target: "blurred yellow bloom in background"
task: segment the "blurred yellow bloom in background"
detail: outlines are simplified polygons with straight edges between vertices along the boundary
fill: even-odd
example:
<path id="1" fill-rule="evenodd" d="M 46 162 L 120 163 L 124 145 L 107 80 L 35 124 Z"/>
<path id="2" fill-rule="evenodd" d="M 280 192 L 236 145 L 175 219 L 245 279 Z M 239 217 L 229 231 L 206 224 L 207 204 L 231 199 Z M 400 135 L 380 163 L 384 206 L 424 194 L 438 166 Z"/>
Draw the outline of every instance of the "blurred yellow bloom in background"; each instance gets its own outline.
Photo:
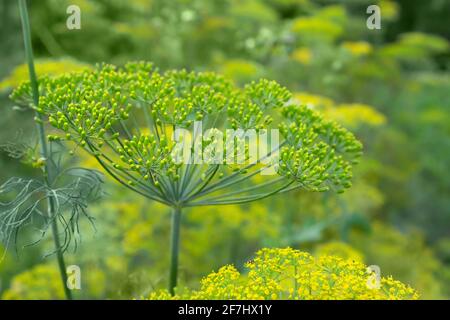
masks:
<path id="1" fill-rule="evenodd" d="M 354 128 L 360 125 L 379 126 L 385 124 L 386 120 L 385 116 L 374 108 L 368 105 L 364 104 L 355 103 L 353 104 L 341 104 L 334 108 L 330 108 L 325 110 L 324 111 L 325 116 L 335 120 L 343 125 L 347 127 Z"/>
<path id="2" fill-rule="evenodd" d="M 310 63 L 312 59 L 312 53 L 310 49 L 305 47 L 301 48 L 299 48 L 293 51 L 291 55 L 291 58 L 294 60 L 306 65 Z"/>
<path id="3" fill-rule="evenodd" d="M 37 76 L 55 76 L 63 74 L 68 72 L 72 72 L 81 71 L 92 68 L 90 65 L 83 63 L 77 61 L 69 58 L 63 58 L 61 59 L 49 59 L 35 60 L 35 67 Z M 7 89 L 11 89 L 16 87 L 23 82 L 28 80 L 28 67 L 25 63 L 17 67 L 11 72 L 9 76 L 3 79 L 0 83 L 0 91 Z"/>
<path id="4" fill-rule="evenodd" d="M 306 105 L 311 108 L 329 108 L 334 106 L 334 101 L 330 98 L 319 95 L 313 94 L 306 92 L 296 92 L 293 96 L 294 100 L 299 103 L 303 105 Z"/>
<path id="5" fill-rule="evenodd" d="M 370 43 L 362 41 L 358 41 L 360 42 L 343 42 L 342 44 L 343 48 L 344 48 L 349 51 L 352 55 L 357 56 L 364 56 L 370 54 L 373 50 L 372 46 Z"/>
<path id="6" fill-rule="evenodd" d="M 236 59 L 232 60 L 228 60 L 223 63 L 221 67 L 221 72 L 226 76 L 234 80 L 238 83 L 247 83 L 254 79 L 258 77 L 259 67 L 256 63 L 240 59 Z"/>

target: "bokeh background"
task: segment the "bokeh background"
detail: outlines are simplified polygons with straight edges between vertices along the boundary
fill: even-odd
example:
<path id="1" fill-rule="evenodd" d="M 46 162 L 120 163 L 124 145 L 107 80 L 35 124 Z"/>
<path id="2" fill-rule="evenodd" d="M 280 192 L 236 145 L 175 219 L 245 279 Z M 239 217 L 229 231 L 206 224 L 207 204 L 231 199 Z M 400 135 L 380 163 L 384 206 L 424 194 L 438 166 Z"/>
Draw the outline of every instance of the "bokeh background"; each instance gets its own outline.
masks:
<path id="1" fill-rule="evenodd" d="M 342 1 L 272 0 L 40 0 L 28 2 L 38 75 L 57 74 L 101 62 L 121 64 L 131 60 L 150 60 L 161 69 L 182 68 L 193 70 L 212 70 L 225 74 L 240 85 L 262 77 L 276 80 L 291 90 L 298 101 L 321 111 L 353 131 L 364 144 L 364 156 L 356 168 L 353 187 L 344 194 L 294 192 L 244 206 L 206 207 L 188 211 L 183 216 L 180 265 L 181 285 L 196 287 L 200 278 L 223 265 L 233 263 L 239 270 L 255 251 L 263 247 L 293 247 L 319 255 L 325 253 L 361 259 L 367 264 L 379 265 L 383 275 L 391 275 L 417 289 L 425 299 L 450 299 L 450 76 L 449 26 L 450 0 L 348 0 Z M 129 192 L 107 178 L 105 196 L 89 208 L 95 219 L 95 229 L 87 222 L 81 223 L 81 246 L 66 253 L 67 263 L 80 265 L 82 272 L 82 290 L 75 293 L 76 298 L 134 298 L 164 287 L 167 281 L 170 215 L 168 209 Z M 40 171 L 33 167 L 33 154 L 17 156 L 17 144 L 32 141 L 33 113 L 15 108 L 8 98 L 12 88 L 27 79 L 17 2 L 9 0 L 0 0 L 0 144 L 0 183 L 13 176 L 39 177 Z M 22 233 L 17 248 L 9 248 L 0 264 L 0 297 L 4 299 L 64 298 L 54 257 L 44 257 L 52 251 L 51 239 L 45 239 L 36 246 L 22 247 L 36 239 L 36 230 L 30 228 Z M 366 8 L 373 3 L 381 7 L 381 30 L 368 30 Z M 81 30 L 68 30 L 66 9 L 71 3 L 81 7 Z M 89 168 L 98 168 L 97 163 L 80 152 L 69 160 Z"/>

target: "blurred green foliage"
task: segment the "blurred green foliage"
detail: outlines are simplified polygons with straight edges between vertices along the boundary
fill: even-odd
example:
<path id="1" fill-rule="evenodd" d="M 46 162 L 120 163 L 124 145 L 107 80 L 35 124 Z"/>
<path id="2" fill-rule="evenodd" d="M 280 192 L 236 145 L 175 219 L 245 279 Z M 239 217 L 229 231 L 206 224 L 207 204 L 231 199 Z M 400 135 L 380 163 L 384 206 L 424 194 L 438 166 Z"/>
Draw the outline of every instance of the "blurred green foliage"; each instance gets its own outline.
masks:
<path id="1" fill-rule="evenodd" d="M 353 187 L 342 195 L 293 193 L 245 206 L 207 207 L 186 212 L 183 217 L 181 268 L 181 284 L 196 289 L 201 278 L 227 264 L 234 264 L 241 273 L 245 272 L 244 264 L 259 248 L 289 246 L 318 254 L 332 254 L 381 266 L 382 276 L 391 275 L 418 290 L 422 298 L 450 298 L 450 174 L 448 168 L 450 161 L 449 33 L 447 16 L 449 1 L 393 1 L 228 0 L 220 1 L 198 0 L 108 0 L 43 0 L 31 2 L 30 13 L 35 53 L 40 60 L 37 64 L 38 74 L 59 73 L 103 61 L 120 65 L 130 60 L 150 60 L 163 70 L 182 67 L 195 70 L 213 70 L 231 77 L 239 85 L 261 77 L 277 80 L 295 93 L 294 98 L 354 131 L 365 147 L 365 153 L 355 174 Z M 82 226 L 83 242 L 77 252 L 67 254 L 68 263 L 79 265 L 82 271 L 82 290 L 74 294 L 79 298 L 129 298 L 142 296 L 164 287 L 168 257 L 169 216 L 164 208 L 122 190 L 112 181 L 108 182 L 108 194 L 102 202 L 89 209 L 96 220 L 96 232 L 89 225 Z M 28 76 L 19 65 L 24 61 L 18 11 L 14 1 L 2 0 L 1 4 L 0 79 L 2 116 L 0 122 L 2 151 L 0 155 L 1 182 L 14 175 L 29 177 L 40 174 L 19 157 L 12 158 L 8 155 L 23 143 L 33 144 L 32 113 L 15 109 L 7 97 L 12 87 Z M 0 297 L 5 298 L 62 298 L 62 291 L 53 279 L 58 275 L 52 259 L 41 257 L 52 250 L 49 242 L 40 246 L 8 251 L 0 266 Z M 382 7 L 382 30 L 366 29 L 366 7 L 374 2 Z M 82 30 L 66 30 L 66 8 L 69 4 L 79 4 L 82 16 Z M 74 157 L 83 167 L 98 166 L 83 153 L 77 152 Z"/>

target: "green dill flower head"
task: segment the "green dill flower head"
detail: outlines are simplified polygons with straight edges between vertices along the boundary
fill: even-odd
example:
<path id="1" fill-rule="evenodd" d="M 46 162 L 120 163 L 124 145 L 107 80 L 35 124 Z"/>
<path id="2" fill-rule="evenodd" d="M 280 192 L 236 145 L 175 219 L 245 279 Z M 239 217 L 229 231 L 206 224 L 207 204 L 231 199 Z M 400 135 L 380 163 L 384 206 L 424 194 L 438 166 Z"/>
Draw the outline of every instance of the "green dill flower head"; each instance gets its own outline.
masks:
<path id="1" fill-rule="evenodd" d="M 110 65 L 99 65 L 95 69 L 71 73 L 51 78 L 41 78 L 39 84 L 40 96 L 39 105 L 32 107 L 47 118 L 55 133 L 48 137 L 52 140 L 66 140 L 86 150 L 96 158 L 109 174 L 128 187 L 150 198 L 169 205 L 185 206 L 238 203 L 252 201 L 277 193 L 299 188 L 315 191 L 335 190 L 341 192 L 350 186 L 352 166 L 360 155 L 362 146 L 351 133 L 334 122 L 323 119 L 317 112 L 294 103 L 288 90 L 274 81 L 263 79 L 240 88 L 221 75 L 208 72 L 169 71 L 162 73 L 146 62 L 132 62 L 121 68 Z M 29 84 L 23 84 L 12 93 L 12 98 L 20 101 L 27 100 L 31 104 Z M 256 181 L 256 174 L 266 172 L 267 182 Z M 223 195 L 223 191 L 236 186 L 240 184 L 238 191 Z M 267 174 L 269 168 L 273 174 Z"/>
<path id="2" fill-rule="evenodd" d="M 418 299 L 419 295 L 414 289 L 390 277 L 382 277 L 378 279 L 360 262 L 329 255 L 313 256 L 308 253 L 288 248 L 264 248 L 256 253 L 255 258 L 246 264 L 247 274 L 241 274 L 235 267 L 230 265 L 220 268 L 217 272 L 213 272 L 201 280 L 200 290 L 182 290 L 172 298 L 166 291 L 156 291 L 150 294 L 149 299 L 191 299 L 195 300 L 226 299 L 239 300 L 252 299 L 271 300 L 280 299 L 313 300 L 389 300 Z"/>

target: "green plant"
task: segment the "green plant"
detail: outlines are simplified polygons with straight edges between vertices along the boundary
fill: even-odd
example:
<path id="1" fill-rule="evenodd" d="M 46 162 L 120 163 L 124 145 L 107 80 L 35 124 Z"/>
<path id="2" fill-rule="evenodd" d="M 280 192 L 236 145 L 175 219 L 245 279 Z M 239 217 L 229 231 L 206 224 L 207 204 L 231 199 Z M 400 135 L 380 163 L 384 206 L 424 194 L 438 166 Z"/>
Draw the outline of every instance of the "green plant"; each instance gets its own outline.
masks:
<path id="1" fill-rule="evenodd" d="M 64 253 L 73 242 L 77 246 L 79 235 L 78 221 L 83 216 L 92 222 L 92 218 L 87 212 L 87 202 L 98 198 L 101 193 L 102 176 L 99 172 L 76 167 L 68 168 L 62 168 L 62 156 L 58 146 L 47 141 L 42 114 L 36 113 L 36 128 L 38 139 L 34 146 L 21 145 L 25 150 L 14 150 L 18 144 L 8 144 L 9 152 L 16 155 L 21 153 L 34 154 L 36 149 L 39 149 L 39 155 L 33 158 L 33 166 L 42 170 L 42 180 L 18 178 L 11 178 L 0 186 L 0 194 L 7 200 L 0 202 L 0 239 L 5 245 L 6 250 L 12 242 L 16 240 L 20 231 L 29 224 L 36 224 L 41 235 L 32 245 L 42 240 L 48 231 L 52 233 L 54 244 L 54 249 L 52 253 L 56 254 L 60 275 L 66 298 L 72 300 L 72 294 L 66 285 L 67 281 L 66 265 L 64 259 Z M 38 106 L 40 98 L 31 42 L 29 19 L 25 0 L 18 0 L 23 33 L 26 58 L 28 64 L 30 104 Z M 61 227 L 63 236 L 61 238 Z"/>
<path id="2" fill-rule="evenodd" d="M 316 258 L 307 253 L 289 248 L 279 249 L 264 248 L 256 253 L 256 257 L 245 265 L 248 270 L 248 275 L 240 274 L 233 265 L 225 266 L 203 278 L 199 290 L 182 290 L 175 296 L 171 297 L 167 291 L 162 290 L 151 293 L 148 299 L 176 299 L 207 300 L 211 299 L 240 300 L 250 299 L 255 300 L 279 299 L 312 300 L 389 300 L 418 299 L 419 295 L 414 289 L 390 277 L 381 277 L 378 285 L 374 274 L 368 271 L 363 263 L 330 255 L 322 255 Z"/>
<path id="3" fill-rule="evenodd" d="M 335 123 L 325 120 L 317 113 L 307 107 L 294 104 L 288 91 L 273 81 L 263 80 L 246 85 L 244 89 L 236 88 L 229 80 L 213 73 L 196 73 L 183 70 L 160 73 L 149 62 L 129 63 L 123 68 L 100 64 L 95 70 L 66 74 L 58 77 L 41 79 L 39 86 L 41 100 L 32 102 L 30 83 L 23 84 L 13 92 L 12 97 L 15 101 L 32 104 L 40 116 L 46 116 L 51 126 L 64 133 L 48 135 L 51 141 L 67 141 L 90 152 L 111 176 L 128 188 L 150 199 L 172 207 L 171 260 L 169 290 L 173 295 L 177 282 L 179 235 L 183 208 L 210 205 L 242 204 L 300 188 L 311 191 L 335 190 L 341 192 L 351 185 L 351 168 L 361 153 L 361 145 L 352 134 Z M 253 132 L 267 135 L 269 129 L 278 129 L 283 139 L 279 145 L 269 149 L 268 144 L 276 142 L 273 137 L 267 144 L 260 139 L 252 143 L 246 134 Z M 175 134 L 179 128 L 194 131 L 193 136 Z M 254 161 L 251 151 L 258 147 L 259 161 Z M 206 139 L 199 131 L 199 123 L 203 131 L 210 129 Z M 216 132 L 220 129 L 227 131 L 222 137 Z"/>

